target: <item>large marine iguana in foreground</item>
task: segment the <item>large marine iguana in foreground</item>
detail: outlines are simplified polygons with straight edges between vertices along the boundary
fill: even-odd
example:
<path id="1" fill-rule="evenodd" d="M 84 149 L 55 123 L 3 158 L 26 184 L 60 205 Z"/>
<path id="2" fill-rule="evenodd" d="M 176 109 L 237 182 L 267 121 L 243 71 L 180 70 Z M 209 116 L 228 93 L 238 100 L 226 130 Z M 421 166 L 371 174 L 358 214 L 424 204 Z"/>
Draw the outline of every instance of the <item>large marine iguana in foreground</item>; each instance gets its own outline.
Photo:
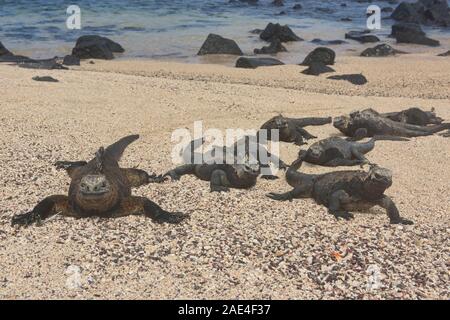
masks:
<path id="1" fill-rule="evenodd" d="M 204 137 L 192 140 L 181 152 L 181 154 L 184 164 L 202 164 L 195 162 L 199 160 L 203 163 L 217 163 L 238 164 L 248 162 L 248 159 L 255 159 L 260 168 L 262 179 L 274 180 L 279 178 L 271 173 L 269 175 L 263 171 L 271 171 L 270 164 L 275 165 L 279 169 L 285 170 L 289 167 L 284 162 L 275 155 L 271 153 L 267 150 L 266 146 L 260 143 L 258 135 L 254 136 L 247 136 L 249 135 L 243 137 L 230 146 L 219 146 L 213 145 L 209 151 L 202 153 L 196 151 L 196 149 L 203 145 L 206 142 Z M 232 157 L 231 162 L 229 158 L 230 154 Z"/>
<path id="2" fill-rule="evenodd" d="M 420 126 L 394 121 L 388 118 L 384 117 L 373 109 L 366 109 L 366 110 L 354 112 L 347 116 L 336 117 L 333 122 L 333 125 L 343 133 L 350 137 L 369 136 L 382 135 L 408 137 L 428 136 L 433 134 L 450 128 L 450 123 L 445 123 L 428 126 Z"/>
<path id="3" fill-rule="evenodd" d="M 404 138 L 385 136 L 375 136 L 367 142 L 359 142 L 339 137 L 332 137 L 321 140 L 311 145 L 308 150 L 299 150 L 299 156 L 306 162 L 318 165 L 333 167 L 340 166 L 348 166 L 361 165 L 369 163 L 365 155 L 366 154 L 374 149 L 376 141 L 384 140 L 397 141 L 408 141 L 408 139 Z"/>
<path id="4" fill-rule="evenodd" d="M 394 121 L 399 122 L 422 126 L 425 126 L 431 124 L 441 124 L 443 121 L 443 119 L 437 116 L 433 107 L 430 111 L 424 111 L 419 108 L 413 107 L 399 112 L 383 113 L 382 112 L 381 116 L 388 118 Z"/>
<path id="5" fill-rule="evenodd" d="M 177 223 L 187 216 L 180 213 L 172 214 L 160 208 L 157 204 L 146 198 L 131 195 L 131 188 L 141 186 L 153 182 L 161 182 L 162 178 L 153 175 L 149 175 L 143 170 L 128 168 L 120 168 L 118 163 L 124 151 L 129 144 L 138 139 L 139 135 L 132 135 L 123 138 L 106 148 L 100 148 L 93 159 L 88 162 L 81 161 L 75 162 L 60 161 L 56 163 L 58 168 L 65 168 L 71 179 L 68 195 L 56 195 L 50 196 L 41 201 L 33 210 L 27 213 L 17 215 L 12 218 L 12 225 L 29 225 L 34 222 L 44 220 L 56 214 L 81 218 L 94 216 L 105 217 L 120 217 L 130 215 L 144 215 L 159 223 L 165 222 Z"/>
<path id="6" fill-rule="evenodd" d="M 318 117 L 302 118 L 289 118 L 279 115 L 272 118 L 262 125 L 261 128 L 263 130 L 267 130 L 267 139 L 271 140 L 271 130 L 278 129 L 279 131 L 279 140 L 285 142 L 292 142 L 297 145 L 301 145 L 305 144 L 304 139 L 307 140 L 317 138 L 304 129 L 304 127 L 309 126 L 318 126 L 328 124 L 332 122 L 332 117 L 322 118 Z"/>
<path id="7" fill-rule="evenodd" d="M 260 175 L 260 168 L 258 164 L 208 164 L 190 164 L 182 165 L 170 171 L 163 175 L 164 178 L 170 177 L 173 180 L 179 180 L 184 175 L 191 174 L 204 181 L 210 181 L 210 188 L 211 192 L 228 192 L 231 188 L 244 189 L 248 189 L 252 187 L 256 184 L 258 176 Z"/>
<path id="8" fill-rule="evenodd" d="M 398 210 L 390 197 L 384 195 L 385 190 L 389 188 L 392 184 L 392 174 L 390 170 L 376 166 L 372 166 L 368 172 L 362 171 L 340 171 L 323 174 L 308 174 L 297 172 L 303 161 L 302 157 L 292 163 L 286 174 L 286 180 L 294 189 L 289 192 L 281 194 L 273 193 L 269 193 L 267 197 L 280 201 L 291 201 L 295 198 L 312 198 L 319 204 L 326 206 L 330 214 L 333 214 L 337 218 L 342 218 L 348 220 L 354 217 L 349 211 L 354 210 L 366 210 L 375 206 L 380 206 L 386 209 L 391 224 L 412 224 L 413 222 L 401 217 Z"/>

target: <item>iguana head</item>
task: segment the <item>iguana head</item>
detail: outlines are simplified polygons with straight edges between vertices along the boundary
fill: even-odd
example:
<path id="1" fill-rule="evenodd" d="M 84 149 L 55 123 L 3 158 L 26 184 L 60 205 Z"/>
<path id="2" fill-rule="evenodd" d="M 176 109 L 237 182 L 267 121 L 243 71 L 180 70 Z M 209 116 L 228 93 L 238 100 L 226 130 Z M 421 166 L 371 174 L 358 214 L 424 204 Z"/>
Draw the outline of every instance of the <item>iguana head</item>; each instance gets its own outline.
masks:
<path id="1" fill-rule="evenodd" d="M 391 170 L 374 165 L 370 169 L 368 173 L 367 177 L 364 182 L 365 182 L 364 186 L 366 190 L 374 194 L 382 193 L 392 185 L 392 174 Z"/>
<path id="2" fill-rule="evenodd" d="M 349 117 L 345 116 L 338 116 L 340 117 L 335 117 L 333 120 L 333 126 L 342 132 L 345 132 L 348 128 L 351 119 Z"/>
<path id="3" fill-rule="evenodd" d="M 277 116 L 274 119 L 275 124 L 277 129 L 283 129 L 288 127 L 288 122 L 286 118 L 284 118 L 281 114 Z"/>
<path id="4" fill-rule="evenodd" d="M 314 144 L 308 149 L 307 154 L 308 152 L 308 157 L 314 160 L 319 160 L 324 153 L 324 148 L 319 144 Z M 299 154 L 300 156 L 300 153 Z"/>
<path id="5" fill-rule="evenodd" d="M 255 162 L 250 161 L 248 157 L 245 157 L 243 162 L 244 163 L 235 165 L 236 173 L 237 171 L 238 176 L 242 177 L 243 176 L 248 176 L 248 175 L 256 177 L 260 175 L 261 171 L 261 169 L 259 163 L 255 161 Z"/>
<path id="6" fill-rule="evenodd" d="M 100 148 L 96 154 L 94 159 L 85 166 L 79 169 L 72 180 L 71 187 L 71 197 L 73 202 L 84 211 L 106 211 L 112 208 L 120 201 L 121 189 L 123 186 L 120 175 L 116 172 L 115 168 L 109 168 L 107 161 L 107 155 L 105 156 L 104 148 Z"/>

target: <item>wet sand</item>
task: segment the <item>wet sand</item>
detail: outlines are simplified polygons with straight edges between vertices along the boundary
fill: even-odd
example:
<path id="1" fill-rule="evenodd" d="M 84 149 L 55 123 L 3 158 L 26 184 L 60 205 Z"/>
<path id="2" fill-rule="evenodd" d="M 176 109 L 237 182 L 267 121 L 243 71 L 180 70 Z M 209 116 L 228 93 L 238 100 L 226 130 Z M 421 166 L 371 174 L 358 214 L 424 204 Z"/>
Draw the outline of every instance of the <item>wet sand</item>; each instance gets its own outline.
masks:
<path id="1" fill-rule="evenodd" d="M 450 120 L 450 59 L 427 54 L 413 54 L 390 58 L 338 57 L 335 67 L 337 74 L 362 72 L 370 82 L 364 86 L 355 86 L 345 82 L 300 74 L 304 67 L 288 66 L 243 70 L 217 65 L 196 65 L 143 61 L 98 61 L 65 71 L 40 71 L 0 65 L 0 142 L 0 298 L 58 298 L 159 299 L 206 298 L 242 299 L 387 298 L 425 298 L 450 299 L 449 285 L 450 140 L 439 136 L 412 139 L 408 142 L 379 141 L 374 151 L 368 154 L 368 159 L 393 170 L 394 184 L 386 193 L 394 199 L 403 216 L 416 222 L 414 226 L 391 226 L 382 209 L 376 208 L 364 213 L 356 213 L 353 221 L 337 221 L 321 206 L 308 199 L 284 203 L 275 202 L 265 197 L 267 192 L 291 190 L 280 173 L 277 181 L 259 181 L 255 188 L 247 191 L 233 190 L 227 194 L 210 194 L 208 183 L 187 176 L 178 182 L 146 186 L 134 191 L 135 195 L 145 195 L 168 210 L 190 213 L 191 219 L 179 225 L 159 225 L 146 218 L 133 216 L 112 220 L 55 217 L 40 227 L 17 229 L 9 227 L 13 214 L 27 212 L 40 200 L 49 195 L 67 193 L 69 180 L 65 173 L 56 170 L 52 165 L 57 160 L 88 160 L 100 145 L 106 145 L 127 134 L 139 133 L 142 137 L 128 149 L 122 160 L 123 167 L 137 166 L 151 172 L 161 173 L 171 168 L 171 132 L 178 128 L 193 128 L 194 121 L 202 120 L 205 128 L 257 128 L 266 120 L 280 112 L 287 116 L 336 116 L 370 106 L 383 113 L 415 106 L 427 109 L 434 107 L 441 117 Z M 281 144 L 281 157 L 286 163 L 295 159 L 299 148 L 289 144 Z M 309 129 L 321 139 L 339 133 L 330 125 Z M 58 84 L 31 81 L 36 75 L 49 75 L 60 80 Z M 309 172 L 326 172 L 333 169 L 305 166 L 301 169 Z M 79 279 L 72 273 L 78 266 L 80 271 Z"/>

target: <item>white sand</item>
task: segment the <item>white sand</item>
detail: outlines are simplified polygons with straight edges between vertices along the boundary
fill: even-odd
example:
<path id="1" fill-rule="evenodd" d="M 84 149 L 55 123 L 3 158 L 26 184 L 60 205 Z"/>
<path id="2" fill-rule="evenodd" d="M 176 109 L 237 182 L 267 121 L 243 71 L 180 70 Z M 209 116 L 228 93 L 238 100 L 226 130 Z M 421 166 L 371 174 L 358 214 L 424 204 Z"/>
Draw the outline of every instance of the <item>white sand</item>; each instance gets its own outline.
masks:
<path id="1" fill-rule="evenodd" d="M 67 192 L 69 180 L 65 173 L 56 171 L 51 164 L 58 160 L 88 160 L 99 146 L 106 145 L 127 134 L 139 133 L 142 137 L 128 149 L 122 161 L 122 166 L 136 166 L 159 174 L 171 168 L 171 133 L 175 128 L 192 127 L 195 120 L 203 120 L 205 128 L 256 128 L 279 111 L 288 116 L 335 116 L 371 106 L 382 113 L 416 106 L 428 109 L 434 106 L 439 115 L 450 121 L 450 59 L 421 54 L 379 59 L 352 57 L 339 58 L 335 67 L 337 73 L 363 73 L 370 82 L 364 86 L 355 86 L 348 83 L 303 75 L 301 66 L 286 66 L 252 70 L 239 70 L 223 66 L 134 61 L 95 62 L 70 71 L 45 71 L 27 70 L 5 65 L 0 65 L 0 298 L 250 298 L 428 298 L 449 299 L 450 140 L 439 136 L 412 139 L 408 142 L 378 142 L 376 149 L 368 154 L 369 160 L 393 170 L 395 183 L 387 192 L 395 201 L 402 215 L 416 223 L 412 226 L 391 226 L 381 208 L 357 215 L 353 222 L 337 221 L 322 207 L 309 200 L 296 200 L 291 203 L 278 203 L 265 197 L 266 192 L 290 190 L 283 177 L 276 181 L 259 181 L 254 189 L 247 191 L 233 190 L 228 194 L 210 194 L 208 183 L 184 176 L 179 182 L 145 186 L 134 192 L 139 195 L 145 195 L 168 210 L 190 213 L 192 219 L 178 226 L 153 224 L 149 219 L 134 216 L 113 220 L 56 218 L 39 227 L 15 229 L 9 226 L 13 214 L 27 212 L 40 200 L 49 195 Z M 81 267 L 81 288 L 67 288 L 65 270 L 71 265 Z M 281 157 L 288 163 L 295 158 L 299 148 L 293 145 L 281 144 Z M 324 138 L 337 132 L 332 126 L 310 127 L 312 133 Z M 379 270 L 379 288 L 367 289 L 371 269 Z M 61 83 L 43 83 L 30 80 L 35 75 L 52 75 Z M 308 172 L 325 172 L 331 169 L 304 166 Z M 335 260 L 334 252 L 339 252 L 344 258 Z"/>

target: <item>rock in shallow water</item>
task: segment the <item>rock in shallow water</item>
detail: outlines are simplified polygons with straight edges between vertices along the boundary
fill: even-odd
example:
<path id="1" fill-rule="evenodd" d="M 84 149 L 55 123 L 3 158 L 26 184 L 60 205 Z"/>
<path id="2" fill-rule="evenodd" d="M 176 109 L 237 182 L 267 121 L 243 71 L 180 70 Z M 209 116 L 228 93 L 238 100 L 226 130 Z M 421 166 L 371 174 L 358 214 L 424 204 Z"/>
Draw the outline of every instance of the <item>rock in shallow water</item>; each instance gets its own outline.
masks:
<path id="1" fill-rule="evenodd" d="M 439 46 L 440 42 L 436 40 L 427 37 L 425 33 L 419 25 L 414 23 L 398 23 L 392 26 L 392 31 L 391 36 L 397 40 L 397 43 L 410 43 L 431 46 Z"/>
<path id="2" fill-rule="evenodd" d="M 361 54 L 361 56 L 368 57 L 383 57 L 397 54 L 404 53 L 403 51 L 397 50 L 386 44 L 381 44 L 372 48 L 368 48 L 364 50 Z"/>
<path id="3" fill-rule="evenodd" d="M 72 55 L 81 59 L 101 59 L 110 60 L 114 58 L 113 53 L 121 53 L 125 52 L 124 48 L 119 44 L 105 37 L 94 35 L 88 35 L 80 37 L 77 41 L 76 44 L 72 51 Z"/>
<path id="4" fill-rule="evenodd" d="M 68 68 L 59 63 L 58 63 L 56 58 L 52 59 L 42 60 L 35 60 L 29 61 L 19 62 L 18 66 L 21 68 L 30 69 L 51 70 L 68 70 Z"/>
<path id="5" fill-rule="evenodd" d="M 0 56 L 7 55 L 12 55 L 12 54 L 8 49 L 7 50 L 5 46 L 4 48 L 4 46 L 0 41 Z"/>
<path id="6" fill-rule="evenodd" d="M 271 42 L 275 40 L 279 40 L 281 42 L 299 41 L 303 41 L 303 39 L 298 36 L 286 25 L 282 26 L 278 23 L 277 24 L 269 23 L 264 30 L 260 35 L 260 39 Z"/>
<path id="7" fill-rule="evenodd" d="M 420 0 L 415 3 L 402 2 L 394 11 L 391 16 L 394 20 L 427 25 L 442 26 L 450 26 L 450 13 L 447 0 Z"/>
<path id="8" fill-rule="evenodd" d="M 209 34 L 207 38 L 200 49 L 197 55 L 218 54 L 243 55 L 243 53 L 235 41 L 230 39 L 223 38 L 222 36 L 215 34 Z"/>
<path id="9" fill-rule="evenodd" d="M 333 65 L 335 61 L 336 54 L 333 50 L 325 47 L 318 47 L 308 54 L 307 56 L 301 64 L 302 65 L 310 66 L 312 62 L 317 62 L 321 63 L 325 65 Z"/>
<path id="10" fill-rule="evenodd" d="M 275 39 L 269 46 L 265 46 L 260 49 L 254 49 L 254 53 L 257 54 L 275 54 L 279 52 L 286 52 L 287 50 L 281 43 L 278 39 Z"/>
<path id="11" fill-rule="evenodd" d="M 240 57 L 236 62 L 236 67 L 239 68 L 249 68 L 254 69 L 258 67 L 275 66 L 280 65 L 284 65 L 284 63 L 276 59 L 272 58 L 256 58 Z"/>
<path id="12" fill-rule="evenodd" d="M 66 55 L 63 60 L 63 65 L 72 66 L 80 66 L 80 59 L 78 57 L 71 55 Z"/>
<path id="13" fill-rule="evenodd" d="M 379 42 L 380 40 L 377 36 L 368 34 L 367 32 L 363 31 L 349 31 L 349 32 L 345 34 L 345 38 L 348 39 L 354 40 L 363 43 L 370 43 Z"/>
<path id="14" fill-rule="evenodd" d="M 318 38 L 314 38 L 316 39 L 311 40 L 311 42 L 316 44 L 323 45 L 337 45 L 346 44 L 349 42 L 342 40 L 323 40 Z"/>

